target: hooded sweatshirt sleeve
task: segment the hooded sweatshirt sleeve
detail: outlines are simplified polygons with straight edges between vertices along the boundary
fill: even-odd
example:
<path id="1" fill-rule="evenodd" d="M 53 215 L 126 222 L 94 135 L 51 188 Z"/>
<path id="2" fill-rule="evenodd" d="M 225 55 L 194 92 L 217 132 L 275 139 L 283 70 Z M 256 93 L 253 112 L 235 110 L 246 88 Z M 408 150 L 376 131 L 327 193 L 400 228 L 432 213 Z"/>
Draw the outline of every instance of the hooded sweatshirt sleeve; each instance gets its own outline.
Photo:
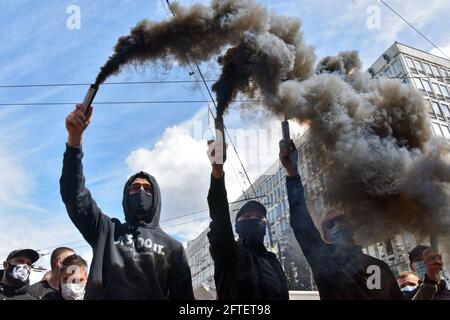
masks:
<path id="1" fill-rule="evenodd" d="M 314 253 L 322 249 L 326 246 L 309 213 L 304 195 L 304 192 L 300 176 L 298 175 L 293 177 L 286 177 L 286 186 L 288 195 L 288 199 L 290 211 L 290 221 L 294 234 L 306 257 L 311 264 L 311 258 L 314 258 Z"/>
<path id="2" fill-rule="evenodd" d="M 66 150 L 64 154 L 62 174 L 60 180 L 60 192 L 70 218 L 75 225 L 89 244 L 94 245 L 101 228 L 101 226 L 105 217 L 97 206 L 96 202 L 92 198 L 90 192 L 85 186 L 85 178 L 83 174 L 83 168 L 82 163 L 83 153 L 81 147 L 71 147 L 66 144 Z"/>
<path id="3" fill-rule="evenodd" d="M 192 285 L 192 281 L 190 268 L 188 264 L 187 258 L 183 246 L 180 244 L 179 248 L 175 252 L 173 258 L 172 264 L 172 268 L 169 277 L 169 300 L 194 300 L 194 295 Z"/>
<path id="4" fill-rule="evenodd" d="M 210 244 L 210 250 L 212 257 L 216 264 L 221 264 L 222 262 L 231 261 L 231 256 L 235 253 L 236 245 L 230 217 L 227 195 L 224 179 L 224 175 L 219 179 L 214 178 L 211 174 L 211 180 L 209 192 L 207 197 L 211 221 L 208 236 Z"/>

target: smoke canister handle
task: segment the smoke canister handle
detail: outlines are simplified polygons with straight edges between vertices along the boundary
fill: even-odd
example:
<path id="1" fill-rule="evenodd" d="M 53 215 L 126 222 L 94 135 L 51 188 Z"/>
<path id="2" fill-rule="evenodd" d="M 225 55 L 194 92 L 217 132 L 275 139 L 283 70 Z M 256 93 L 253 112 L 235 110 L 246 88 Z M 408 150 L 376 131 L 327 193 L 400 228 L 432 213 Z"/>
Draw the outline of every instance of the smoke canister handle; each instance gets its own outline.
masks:
<path id="1" fill-rule="evenodd" d="M 226 146 L 225 133 L 225 129 L 223 119 L 222 117 L 217 117 L 215 120 L 216 137 L 216 141 L 222 142 L 222 150 L 218 150 L 220 151 L 218 152 L 223 154 L 223 158 L 218 160 L 220 161 L 221 159 L 222 163 L 221 164 L 225 163 L 226 157 Z"/>
<path id="2" fill-rule="evenodd" d="M 290 142 L 290 138 L 289 123 L 286 117 L 285 120 L 281 122 L 282 126 L 282 131 L 283 141 L 287 144 L 291 143 Z"/>
<path id="3" fill-rule="evenodd" d="M 435 234 L 431 234 L 430 237 L 430 246 L 433 252 L 438 252 L 439 248 L 438 247 L 438 242 L 437 235 Z"/>
<path id="4" fill-rule="evenodd" d="M 88 109 L 89 105 L 90 107 L 92 103 L 99 88 L 99 86 L 95 84 L 91 84 L 85 96 L 82 105 L 83 103 L 83 113 L 86 113 Z"/>

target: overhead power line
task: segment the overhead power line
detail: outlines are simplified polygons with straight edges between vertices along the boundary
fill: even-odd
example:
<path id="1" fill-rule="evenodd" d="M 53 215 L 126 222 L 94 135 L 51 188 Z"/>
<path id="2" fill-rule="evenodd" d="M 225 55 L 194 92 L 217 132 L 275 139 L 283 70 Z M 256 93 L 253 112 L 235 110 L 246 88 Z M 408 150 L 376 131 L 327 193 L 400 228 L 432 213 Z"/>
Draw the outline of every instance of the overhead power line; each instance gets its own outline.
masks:
<path id="1" fill-rule="evenodd" d="M 444 52 L 428 37 L 418 29 L 411 23 L 407 20 L 401 15 L 392 7 L 383 0 L 378 0 L 383 4 L 407 24 L 419 34 L 428 42 L 439 51 L 448 59 L 450 60 L 450 57 Z"/>
<path id="2" fill-rule="evenodd" d="M 104 101 L 94 102 L 93 105 L 111 105 L 134 104 L 195 104 L 208 102 L 209 101 L 197 100 L 152 100 L 148 101 Z M 12 103 L 0 103 L 0 106 L 47 106 L 70 105 L 74 105 L 79 102 L 20 102 L 18 103 L 14 102 Z M 255 103 L 260 102 L 260 100 L 234 100 L 233 103 Z"/>
<path id="3" fill-rule="evenodd" d="M 175 84 L 192 83 L 196 83 L 203 82 L 200 80 L 152 80 L 148 81 L 134 81 L 112 82 L 108 82 L 102 83 L 102 86 L 107 85 L 129 85 L 152 84 Z M 54 83 L 40 84 L 34 83 L 32 84 L 20 84 L 4 85 L 0 85 L 0 88 L 22 88 L 43 87 L 61 87 L 84 86 L 88 86 L 92 83 Z M 204 80 L 207 82 L 214 82 L 217 80 Z"/>

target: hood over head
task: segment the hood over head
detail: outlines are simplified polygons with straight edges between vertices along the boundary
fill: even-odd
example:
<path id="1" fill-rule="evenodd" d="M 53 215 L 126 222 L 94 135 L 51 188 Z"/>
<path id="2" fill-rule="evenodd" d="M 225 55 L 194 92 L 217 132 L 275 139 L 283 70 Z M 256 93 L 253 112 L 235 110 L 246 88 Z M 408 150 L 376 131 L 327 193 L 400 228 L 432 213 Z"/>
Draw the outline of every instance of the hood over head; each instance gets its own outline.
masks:
<path id="1" fill-rule="evenodd" d="M 145 224 L 150 227 L 154 227 L 159 226 L 161 206 L 161 195 L 159 186 L 155 178 L 151 175 L 142 171 L 135 174 L 129 178 L 124 187 L 122 204 L 123 206 L 125 217 L 126 222 L 130 224 Z M 136 217 L 132 213 L 129 207 L 128 199 L 129 195 L 129 191 L 132 183 L 136 178 L 143 178 L 150 182 L 152 186 L 153 192 L 152 190 L 153 203 L 151 208 L 152 212 L 152 217 L 151 221 L 137 221 Z"/>

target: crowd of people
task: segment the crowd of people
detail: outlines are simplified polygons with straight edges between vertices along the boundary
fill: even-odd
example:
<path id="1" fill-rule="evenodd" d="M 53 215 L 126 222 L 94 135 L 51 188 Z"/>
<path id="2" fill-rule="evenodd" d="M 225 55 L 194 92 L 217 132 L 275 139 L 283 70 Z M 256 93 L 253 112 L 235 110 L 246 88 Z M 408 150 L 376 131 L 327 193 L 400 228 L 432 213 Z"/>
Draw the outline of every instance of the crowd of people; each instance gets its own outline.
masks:
<path id="1" fill-rule="evenodd" d="M 130 177 L 124 187 L 122 205 L 126 222 L 109 217 L 102 212 L 86 187 L 82 163 L 82 136 L 90 122 L 93 109 L 89 107 L 86 115 L 81 104 L 65 118 L 68 135 L 60 183 L 61 196 L 72 222 L 92 248 L 93 256 L 90 268 L 85 260 L 71 248 L 63 247 L 53 250 L 50 260 L 51 271 L 40 281 L 30 286 L 31 267 L 39 258 L 38 251 L 27 249 L 12 251 L 3 263 L 4 270 L 0 282 L 0 300 L 188 300 L 194 300 L 190 269 L 182 244 L 164 232 L 159 225 L 161 209 L 161 191 L 155 178 L 148 173 L 140 172 Z M 410 270 L 401 273 L 396 277 L 385 262 L 363 253 L 362 248 L 354 242 L 351 223 L 342 215 L 332 211 L 325 215 L 322 224 L 322 235 L 316 227 L 308 211 L 298 167 L 298 154 L 294 142 L 281 140 L 279 158 L 286 172 L 286 184 L 290 215 L 290 223 L 296 238 L 311 268 L 321 300 L 450 300 L 450 293 L 442 276 L 442 256 L 424 245 L 418 245 L 409 254 Z M 211 221 L 208 235 L 211 256 L 214 262 L 214 275 L 218 300 L 289 300 L 289 291 L 286 276 L 277 257 L 264 246 L 267 224 L 267 211 L 263 204 L 253 200 L 246 202 L 237 213 L 234 224 L 238 239 L 234 235 L 229 209 L 225 182 L 224 161 L 217 161 L 209 154 L 212 165 L 210 188 L 207 197 Z M 209 150 L 219 150 L 224 143 L 210 140 Z"/>

